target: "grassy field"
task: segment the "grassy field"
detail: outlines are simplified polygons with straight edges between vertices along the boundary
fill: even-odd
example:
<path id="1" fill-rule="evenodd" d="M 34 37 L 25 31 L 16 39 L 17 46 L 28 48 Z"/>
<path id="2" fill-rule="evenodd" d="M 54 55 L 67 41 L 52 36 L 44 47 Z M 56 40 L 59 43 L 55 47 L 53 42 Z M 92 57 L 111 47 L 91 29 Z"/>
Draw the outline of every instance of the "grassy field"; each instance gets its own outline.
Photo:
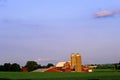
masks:
<path id="1" fill-rule="evenodd" d="M 117 70 L 109 69 L 96 69 L 93 71 L 98 72 L 115 72 Z"/>
<path id="2" fill-rule="evenodd" d="M 100 72 L 86 73 L 48 73 L 34 72 L 23 72 L 25 73 L 21 72 L 0 72 L 0 79 L 3 80 L 120 80 L 120 72 Z"/>

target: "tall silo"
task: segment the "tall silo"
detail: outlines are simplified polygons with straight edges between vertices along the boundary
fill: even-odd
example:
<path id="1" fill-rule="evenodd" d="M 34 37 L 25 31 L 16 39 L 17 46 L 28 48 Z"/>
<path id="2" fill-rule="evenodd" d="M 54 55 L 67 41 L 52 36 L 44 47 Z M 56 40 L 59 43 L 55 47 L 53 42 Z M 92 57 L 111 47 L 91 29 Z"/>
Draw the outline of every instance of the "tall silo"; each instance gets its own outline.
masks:
<path id="1" fill-rule="evenodd" d="M 74 71 L 76 64 L 76 57 L 74 53 L 72 53 L 71 56 L 71 69 L 73 69 Z"/>
<path id="2" fill-rule="evenodd" d="M 78 72 L 82 72 L 82 61 L 81 56 L 78 52 L 75 56 L 76 56 L 76 64 L 75 71 Z"/>

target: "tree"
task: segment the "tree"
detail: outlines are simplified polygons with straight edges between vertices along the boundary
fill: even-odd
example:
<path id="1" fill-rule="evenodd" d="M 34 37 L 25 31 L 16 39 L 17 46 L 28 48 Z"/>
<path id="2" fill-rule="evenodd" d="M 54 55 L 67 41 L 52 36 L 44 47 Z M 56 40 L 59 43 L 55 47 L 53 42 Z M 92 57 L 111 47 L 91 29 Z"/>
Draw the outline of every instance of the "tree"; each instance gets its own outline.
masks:
<path id="1" fill-rule="evenodd" d="M 9 63 L 4 63 L 4 65 L 0 65 L 0 71 L 20 71 L 21 69 L 20 70 L 20 65 L 16 63 L 11 64 Z"/>
<path id="2" fill-rule="evenodd" d="M 20 71 L 21 69 L 19 64 L 15 63 L 13 63 L 10 68 L 10 71 Z"/>
<path id="3" fill-rule="evenodd" d="M 43 67 L 39 64 L 37 68 L 41 68 Z"/>
<path id="4" fill-rule="evenodd" d="M 117 64 L 115 62 L 114 67 L 114 69 L 117 70 Z"/>
<path id="5" fill-rule="evenodd" d="M 0 65 L 0 71 L 4 71 L 5 70 L 3 65 Z"/>
<path id="6" fill-rule="evenodd" d="M 38 66 L 37 62 L 33 61 L 27 61 L 26 65 L 24 66 L 29 70 L 27 71 L 32 71 L 38 68 L 39 64 Z"/>
<path id="7" fill-rule="evenodd" d="M 11 64 L 9 63 L 4 63 L 3 68 L 4 66 L 4 71 L 10 71 Z"/>
<path id="8" fill-rule="evenodd" d="M 97 69 L 114 69 L 115 68 L 114 64 L 97 64 Z"/>
<path id="9" fill-rule="evenodd" d="M 46 67 L 48 68 L 54 66 L 52 63 L 48 63 Z"/>

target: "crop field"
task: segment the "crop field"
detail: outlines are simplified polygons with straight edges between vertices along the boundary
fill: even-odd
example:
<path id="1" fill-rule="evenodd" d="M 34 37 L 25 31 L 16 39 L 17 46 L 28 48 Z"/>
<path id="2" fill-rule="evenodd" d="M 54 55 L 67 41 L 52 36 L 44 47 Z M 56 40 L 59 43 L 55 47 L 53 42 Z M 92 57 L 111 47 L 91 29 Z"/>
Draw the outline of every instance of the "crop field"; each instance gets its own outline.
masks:
<path id="1" fill-rule="evenodd" d="M 35 72 L 0 72 L 0 80 L 120 80 L 120 72 L 100 72 L 86 73 L 73 73 L 75 72 L 67 73 L 68 72 L 64 73 L 49 73 Z"/>

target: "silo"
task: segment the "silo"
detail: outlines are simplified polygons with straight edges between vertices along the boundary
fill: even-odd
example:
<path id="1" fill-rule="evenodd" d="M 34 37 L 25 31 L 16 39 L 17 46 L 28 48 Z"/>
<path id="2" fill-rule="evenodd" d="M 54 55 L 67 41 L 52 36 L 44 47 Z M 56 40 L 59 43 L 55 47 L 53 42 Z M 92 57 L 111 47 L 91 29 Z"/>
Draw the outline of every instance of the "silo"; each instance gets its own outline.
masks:
<path id="1" fill-rule="evenodd" d="M 82 61 L 81 56 L 78 52 L 75 56 L 76 56 L 76 64 L 75 71 L 78 72 L 82 72 Z"/>
<path id="2" fill-rule="evenodd" d="M 75 69 L 76 63 L 76 58 L 74 53 L 72 53 L 71 56 L 71 69 Z"/>

